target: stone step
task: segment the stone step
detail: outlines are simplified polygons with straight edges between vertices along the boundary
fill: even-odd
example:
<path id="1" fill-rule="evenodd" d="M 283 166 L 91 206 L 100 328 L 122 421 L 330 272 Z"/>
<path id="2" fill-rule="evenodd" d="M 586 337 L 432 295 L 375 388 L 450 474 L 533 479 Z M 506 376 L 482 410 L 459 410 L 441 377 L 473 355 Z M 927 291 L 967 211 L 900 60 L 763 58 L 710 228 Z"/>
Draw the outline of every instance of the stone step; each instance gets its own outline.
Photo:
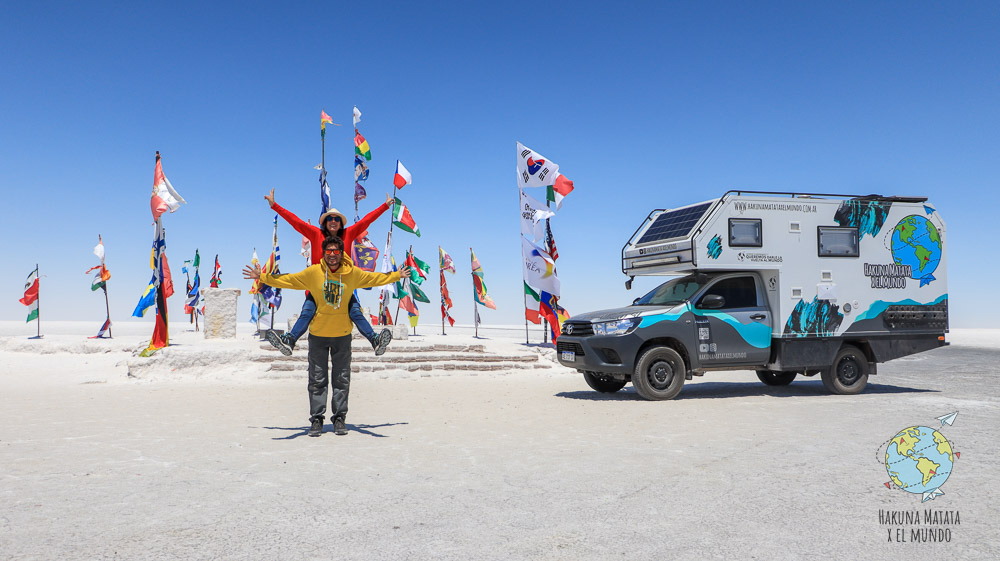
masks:
<path id="1" fill-rule="evenodd" d="M 551 368 L 550 364 L 538 362 L 530 363 L 519 362 L 493 363 L 471 362 L 429 363 L 413 363 L 403 364 L 386 362 L 376 363 L 352 364 L 352 372 L 406 371 L 410 372 L 423 371 L 496 371 L 534 369 L 544 369 Z M 299 372 L 304 374 L 307 369 L 306 363 L 290 362 L 275 362 L 268 368 L 267 372 Z"/>
<path id="2" fill-rule="evenodd" d="M 410 353 L 415 352 L 419 353 L 440 351 L 441 352 L 456 352 L 479 353 L 485 352 L 485 345 L 470 345 L 428 344 L 409 342 L 399 342 L 393 341 L 387 349 L 386 354 Z M 368 343 L 352 344 L 352 355 L 361 352 L 371 352 L 372 348 Z M 295 354 L 305 354 L 308 350 L 308 343 L 303 339 L 296 345 Z M 280 354 L 277 349 L 265 341 L 260 346 L 261 350 L 272 352 Z"/>
<path id="3" fill-rule="evenodd" d="M 469 353 L 418 353 L 410 354 L 398 353 L 392 356 L 387 354 L 380 357 L 370 353 L 358 353 L 352 352 L 352 362 L 364 363 L 373 362 L 402 363 L 431 362 L 452 362 L 456 361 L 475 362 L 537 362 L 539 357 L 535 354 L 517 355 L 504 355 Z M 269 354 L 252 358 L 253 362 L 265 362 L 269 363 L 284 362 L 297 362 L 306 363 L 308 358 L 306 353 L 296 353 L 291 356 L 278 355 L 274 356 Z"/>

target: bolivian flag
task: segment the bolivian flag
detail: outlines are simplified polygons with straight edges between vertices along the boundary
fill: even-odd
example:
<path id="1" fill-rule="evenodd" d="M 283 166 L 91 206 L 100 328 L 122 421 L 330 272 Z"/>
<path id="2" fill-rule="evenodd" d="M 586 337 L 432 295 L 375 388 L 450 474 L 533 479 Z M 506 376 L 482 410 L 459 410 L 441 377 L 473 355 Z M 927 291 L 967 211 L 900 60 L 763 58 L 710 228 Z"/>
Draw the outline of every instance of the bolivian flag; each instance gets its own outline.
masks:
<path id="1" fill-rule="evenodd" d="M 369 161 L 371 160 L 371 153 L 370 148 L 366 140 L 356 129 L 355 143 L 356 147 L 356 154 L 362 156 Z"/>

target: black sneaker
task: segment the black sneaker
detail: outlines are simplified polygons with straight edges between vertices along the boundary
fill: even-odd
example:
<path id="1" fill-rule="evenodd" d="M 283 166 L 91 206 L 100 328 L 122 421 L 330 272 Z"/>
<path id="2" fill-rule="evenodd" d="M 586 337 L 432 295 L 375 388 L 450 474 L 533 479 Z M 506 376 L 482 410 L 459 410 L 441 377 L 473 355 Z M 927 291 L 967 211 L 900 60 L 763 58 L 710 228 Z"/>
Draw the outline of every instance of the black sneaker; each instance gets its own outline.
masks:
<path id="1" fill-rule="evenodd" d="M 348 435 L 348 430 L 343 419 L 341 418 L 336 418 L 333 423 L 334 427 L 334 433 L 337 435 Z"/>
<path id="2" fill-rule="evenodd" d="M 266 338 L 270 344 L 279 350 L 284 355 L 289 357 L 292 353 L 292 348 L 284 339 L 272 330 L 266 331 Z"/>
<path id="3" fill-rule="evenodd" d="M 323 418 L 315 419 L 312 420 L 310 429 L 307 436 L 314 437 L 318 437 L 322 434 L 323 430 Z"/>
<path id="4" fill-rule="evenodd" d="M 379 334 L 374 337 L 371 342 L 376 356 L 379 356 L 385 353 L 388 346 L 392 339 L 392 331 L 385 327 Z"/>

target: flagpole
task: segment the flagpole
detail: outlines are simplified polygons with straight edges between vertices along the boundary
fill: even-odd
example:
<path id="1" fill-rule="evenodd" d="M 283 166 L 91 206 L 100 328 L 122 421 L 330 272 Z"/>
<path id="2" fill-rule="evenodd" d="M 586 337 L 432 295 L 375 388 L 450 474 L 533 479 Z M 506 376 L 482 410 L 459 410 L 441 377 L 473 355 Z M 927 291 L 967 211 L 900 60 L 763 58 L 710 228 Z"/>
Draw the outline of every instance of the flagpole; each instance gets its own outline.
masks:
<path id="1" fill-rule="evenodd" d="M 36 299 L 36 309 L 38 313 L 36 319 L 37 323 L 36 324 L 37 331 L 36 334 L 36 338 L 41 338 L 40 329 L 40 292 L 41 294 L 40 285 L 40 279 L 41 277 L 38 263 L 36 263 L 36 271 L 37 279 L 39 284 L 39 288 L 38 295 Z"/>
<path id="2" fill-rule="evenodd" d="M 478 314 L 477 305 L 475 280 L 474 257 L 473 249 L 470 246 L 470 267 L 472 267 L 472 284 L 474 299 L 474 319 L 475 337 L 478 338 Z"/>
<path id="3" fill-rule="evenodd" d="M 441 265 L 441 246 L 439 246 L 439 273 L 440 279 L 439 292 L 441 297 L 442 317 L 442 335 L 446 335 L 445 330 L 445 313 L 446 311 L 444 307 L 444 271 Z"/>
<path id="4" fill-rule="evenodd" d="M 108 324 L 108 338 L 113 338 L 112 333 L 110 321 L 109 301 L 108 297 L 107 286 L 107 281 L 105 281 L 102 287 L 104 291 L 106 303 L 106 309 Z M 99 233 L 99 244 L 103 245 L 102 236 Z M 102 269 L 104 265 L 104 260 L 102 258 Z"/>

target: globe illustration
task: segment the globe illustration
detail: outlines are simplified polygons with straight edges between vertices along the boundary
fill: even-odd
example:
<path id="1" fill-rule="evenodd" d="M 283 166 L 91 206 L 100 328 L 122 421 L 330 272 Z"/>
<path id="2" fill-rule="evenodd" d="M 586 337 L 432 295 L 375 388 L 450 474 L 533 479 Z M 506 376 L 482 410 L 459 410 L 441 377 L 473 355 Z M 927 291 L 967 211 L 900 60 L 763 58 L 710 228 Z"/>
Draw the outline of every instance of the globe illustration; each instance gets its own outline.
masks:
<path id="1" fill-rule="evenodd" d="M 913 426 L 898 432 L 888 444 L 884 460 L 886 469 L 893 483 L 907 492 L 919 494 L 936 489 L 945 483 L 952 471 L 954 455 L 950 442 L 936 430 L 923 426 Z"/>
<path id="2" fill-rule="evenodd" d="M 932 222 L 918 215 L 910 215 L 903 218 L 892 231 L 890 248 L 895 264 L 900 265 L 908 265 L 911 269 L 911 278 L 934 280 L 931 275 L 940 263 L 942 252 L 942 243 L 939 231 Z"/>

